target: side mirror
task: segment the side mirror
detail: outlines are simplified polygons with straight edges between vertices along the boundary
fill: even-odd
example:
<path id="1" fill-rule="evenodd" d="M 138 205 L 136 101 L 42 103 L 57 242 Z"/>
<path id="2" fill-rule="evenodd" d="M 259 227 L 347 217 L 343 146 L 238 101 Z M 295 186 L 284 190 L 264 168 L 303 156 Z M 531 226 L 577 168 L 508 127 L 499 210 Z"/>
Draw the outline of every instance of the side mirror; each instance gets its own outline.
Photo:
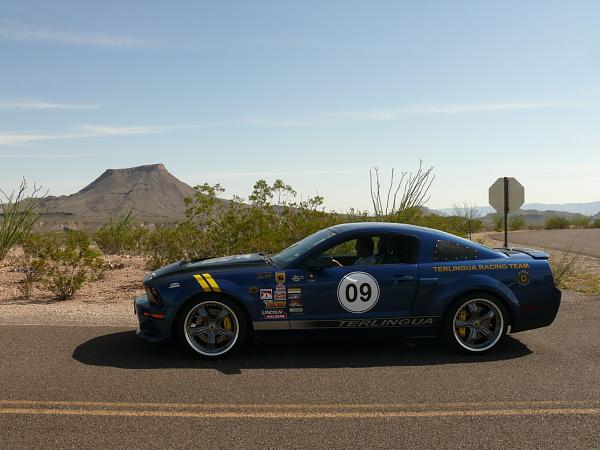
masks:
<path id="1" fill-rule="evenodd" d="M 318 271 L 328 268 L 332 266 L 332 258 L 328 256 L 320 255 L 320 256 L 313 258 L 308 261 L 306 265 L 309 270 Z"/>

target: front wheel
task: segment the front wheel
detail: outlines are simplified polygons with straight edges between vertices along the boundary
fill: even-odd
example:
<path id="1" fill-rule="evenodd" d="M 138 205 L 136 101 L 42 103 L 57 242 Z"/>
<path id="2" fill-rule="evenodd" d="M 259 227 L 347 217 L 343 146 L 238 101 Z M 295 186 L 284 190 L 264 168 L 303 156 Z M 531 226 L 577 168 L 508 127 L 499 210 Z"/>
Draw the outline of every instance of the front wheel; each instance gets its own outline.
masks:
<path id="1" fill-rule="evenodd" d="M 241 347 L 246 338 L 248 328 L 246 319 L 242 311 L 236 303 L 226 298 L 215 297 L 195 301 L 186 306 L 180 317 L 177 325 L 180 342 L 204 359 L 217 359 L 226 355 Z"/>
<path id="2" fill-rule="evenodd" d="M 464 352 L 475 354 L 490 351 L 498 345 L 506 334 L 508 326 L 508 316 L 504 307 L 500 301 L 493 297 L 485 294 L 474 294 L 462 298 L 453 304 L 446 316 L 445 327 L 447 337 L 455 348 Z"/>

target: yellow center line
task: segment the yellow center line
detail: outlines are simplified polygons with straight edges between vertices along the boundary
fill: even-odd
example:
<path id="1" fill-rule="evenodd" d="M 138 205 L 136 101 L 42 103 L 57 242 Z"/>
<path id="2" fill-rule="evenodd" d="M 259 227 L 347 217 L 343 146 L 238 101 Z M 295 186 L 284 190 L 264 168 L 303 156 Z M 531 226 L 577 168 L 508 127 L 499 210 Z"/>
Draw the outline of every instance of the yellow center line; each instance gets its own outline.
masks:
<path id="1" fill-rule="evenodd" d="M 468 402 L 422 403 L 333 403 L 329 404 L 325 403 L 314 404 L 306 403 L 302 404 L 274 403 L 170 403 L 156 402 L 111 402 L 89 401 L 53 401 L 18 399 L 14 400 L 0 399 L 0 405 L 5 405 L 53 407 L 94 407 L 117 408 L 155 408 L 178 409 L 269 409 L 273 410 L 282 409 L 305 409 L 309 410 L 320 409 L 346 410 L 351 409 L 379 409 L 383 410 L 417 408 L 433 409 L 440 408 L 474 408 L 511 407 L 516 408 L 528 406 L 533 407 L 595 405 L 600 405 L 600 399 L 574 400 L 509 401 Z"/>
<path id="2" fill-rule="evenodd" d="M 244 412 L 220 412 L 168 411 L 89 409 L 22 408 L 0 408 L 0 415 L 44 415 L 138 417 L 197 418 L 230 419 L 257 419 L 261 418 L 272 419 L 354 419 L 375 418 L 379 419 L 394 418 L 424 418 L 447 417 L 469 417 L 528 416 L 575 415 L 600 415 L 600 408 L 562 408 L 540 409 L 512 409 L 478 410 L 399 411 L 390 411 L 368 412 L 363 411 L 349 412 Z"/>

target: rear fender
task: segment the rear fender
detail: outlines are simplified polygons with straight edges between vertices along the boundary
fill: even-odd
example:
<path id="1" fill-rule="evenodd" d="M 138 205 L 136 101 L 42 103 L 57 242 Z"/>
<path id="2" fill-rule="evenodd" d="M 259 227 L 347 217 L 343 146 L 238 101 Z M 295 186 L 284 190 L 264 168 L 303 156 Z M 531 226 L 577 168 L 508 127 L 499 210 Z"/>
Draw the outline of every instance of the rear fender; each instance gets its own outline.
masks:
<path id="1" fill-rule="evenodd" d="M 462 277 L 455 282 L 444 286 L 440 286 L 434 291 L 430 308 L 430 314 L 433 315 L 443 316 L 450 305 L 458 298 L 462 296 L 475 291 L 488 293 L 495 296 L 502 301 L 510 315 L 511 322 L 519 316 L 519 303 L 517 297 L 505 284 L 490 276 L 481 274 L 476 274 Z"/>

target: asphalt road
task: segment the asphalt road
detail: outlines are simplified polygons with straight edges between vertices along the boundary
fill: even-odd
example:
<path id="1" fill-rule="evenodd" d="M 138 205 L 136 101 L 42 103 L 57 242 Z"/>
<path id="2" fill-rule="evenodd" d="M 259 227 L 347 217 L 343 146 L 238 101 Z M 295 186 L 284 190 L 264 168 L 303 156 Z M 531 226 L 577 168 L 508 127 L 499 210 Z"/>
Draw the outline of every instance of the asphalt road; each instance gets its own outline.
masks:
<path id="1" fill-rule="evenodd" d="M 600 229 L 567 229 L 563 230 L 532 230 L 509 232 L 509 246 L 514 247 L 523 246 L 527 246 L 539 249 L 551 249 L 565 251 L 571 251 L 589 256 L 600 257 Z M 500 241 L 504 241 L 504 236 L 501 232 L 497 234 L 491 234 L 490 238 Z"/>
<path id="2" fill-rule="evenodd" d="M 473 357 L 451 354 L 437 340 L 348 342 L 262 341 L 234 358 L 219 362 L 201 362 L 168 345 L 156 346 L 139 340 L 131 329 L 96 327 L 0 326 L 0 448 L 78 447 L 194 447 L 201 448 L 309 447 L 344 448 L 359 446 L 394 448 L 422 447 L 457 448 L 519 446 L 533 448 L 600 448 L 600 298 L 564 303 L 556 322 L 548 328 L 515 334 L 493 355 Z"/>

